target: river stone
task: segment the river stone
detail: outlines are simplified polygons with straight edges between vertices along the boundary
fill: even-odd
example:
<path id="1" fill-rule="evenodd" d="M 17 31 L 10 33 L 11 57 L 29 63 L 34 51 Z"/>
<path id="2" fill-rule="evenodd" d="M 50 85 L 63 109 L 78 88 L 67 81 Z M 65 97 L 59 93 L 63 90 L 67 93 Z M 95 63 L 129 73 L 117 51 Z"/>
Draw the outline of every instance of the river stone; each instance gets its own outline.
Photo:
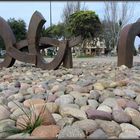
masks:
<path id="1" fill-rule="evenodd" d="M 71 91 L 76 91 L 82 93 L 89 93 L 89 92 L 92 88 L 92 86 L 89 86 L 83 87 L 79 85 L 72 84 L 70 85 L 67 86 L 68 89 L 68 87 L 72 89 Z"/>
<path id="2" fill-rule="evenodd" d="M 61 96 L 55 100 L 55 103 L 61 106 L 64 105 L 68 104 L 73 103 L 74 98 L 70 95 L 63 95 Z"/>
<path id="3" fill-rule="evenodd" d="M 129 89 L 125 89 L 123 90 L 127 96 L 131 98 L 135 98 L 137 95 L 135 91 Z"/>
<path id="4" fill-rule="evenodd" d="M 65 107 L 68 107 L 75 108 L 79 109 L 79 106 L 76 104 L 66 104 Z"/>
<path id="5" fill-rule="evenodd" d="M 0 105 L 0 120 L 8 119 L 10 116 L 10 112 L 7 107 L 8 106 Z"/>
<path id="6" fill-rule="evenodd" d="M 77 82 L 77 84 L 83 87 L 89 86 L 89 85 L 93 84 L 93 81 L 89 79 L 87 80 L 81 80 Z M 95 79 L 95 81 L 96 81 L 96 80 Z"/>
<path id="7" fill-rule="evenodd" d="M 79 79 L 79 77 L 78 76 L 74 76 L 71 81 L 73 82 L 71 83 L 76 83 Z"/>
<path id="8" fill-rule="evenodd" d="M 86 113 L 83 111 L 75 108 L 67 107 L 63 106 L 65 107 L 60 107 L 59 111 L 62 116 L 71 116 L 76 118 L 80 120 L 85 119 L 87 118 Z"/>
<path id="9" fill-rule="evenodd" d="M 113 109 L 112 115 L 114 120 L 119 123 L 124 123 L 131 122 L 131 118 L 128 114 L 127 116 L 127 113 L 122 110 L 124 109 L 119 108 L 117 109 Z"/>
<path id="10" fill-rule="evenodd" d="M 55 103 L 51 102 L 48 102 L 47 101 L 46 106 L 51 113 L 57 113 L 59 108 L 58 109 L 58 105 Z"/>
<path id="11" fill-rule="evenodd" d="M 100 96 L 98 101 L 101 103 L 106 99 L 111 98 L 115 98 L 115 96 L 113 92 L 109 90 L 103 90 L 101 94 L 101 96 Z"/>
<path id="12" fill-rule="evenodd" d="M 56 113 L 52 113 L 52 115 L 56 122 L 61 119 L 62 119 L 62 116 L 61 115 Z"/>
<path id="13" fill-rule="evenodd" d="M 30 108 L 32 106 L 34 106 L 38 104 L 45 104 L 45 101 L 42 99 L 28 99 L 23 102 L 24 106 Z"/>
<path id="14" fill-rule="evenodd" d="M 70 117 L 64 117 L 62 118 L 57 121 L 57 125 L 60 126 L 61 129 L 67 125 L 72 125 L 72 124 L 74 120 L 74 118 Z"/>
<path id="15" fill-rule="evenodd" d="M 140 136 L 140 130 L 138 128 L 131 124 L 127 123 L 124 123 L 120 124 L 120 125 L 123 133 L 124 132 L 131 132 L 136 135 L 139 136 Z"/>
<path id="16" fill-rule="evenodd" d="M 124 90 L 118 89 L 117 88 L 113 90 L 114 94 L 117 96 L 124 96 L 126 94 L 122 91 Z"/>
<path id="17" fill-rule="evenodd" d="M 99 91 L 93 90 L 91 90 L 90 93 L 89 99 L 93 99 L 98 100 L 100 96 L 100 95 Z"/>
<path id="18" fill-rule="evenodd" d="M 74 122 L 73 125 L 74 126 L 76 126 L 82 129 L 86 134 L 90 134 L 95 131 L 98 127 L 97 124 L 94 120 L 89 119 L 85 119 L 83 120 Z"/>
<path id="19" fill-rule="evenodd" d="M 110 98 L 106 98 L 103 102 L 102 104 L 106 105 L 113 108 L 113 107 L 118 106 L 116 99 L 114 98 L 108 97 Z"/>
<path id="20" fill-rule="evenodd" d="M 12 114 L 10 114 L 10 118 L 15 120 L 16 119 L 21 115 L 25 114 L 25 112 L 28 113 L 30 112 L 29 109 L 28 109 L 24 107 L 25 108 L 16 108 L 18 109 L 14 110 Z"/>
<path id="21" fill-rule="evenodd" d="M 65 91 L 65 89 L 66 91 L 65 86 L 61 85 L 54 85 L 51 90 L 52 94 L 53 93 L 60 91 Z"/>
<path id="22" fill-rule="evenodd" d="M 64 96 L 64 91 L 57 91 L 59 92 L 55 92 L 55 95 L 58 97 L 62 96 L 63 94 Z"/>
<path id="23" fill-rule="evenodd" d="M 36 87 L 34 91 L 35 94 L 42 94 L 46 92 L 46 90 L 42 87 Z"/>
<path id="24" fill-rule="evenodd" d="M 20 93 L 16 94 L 13 95 L 13 96 L 16 101 L 23 102 L 24 100 L 24 96 Z"/>
<path id="25" fill-rule="evenodd" d="M 100 91 L 104 90 L 104 86 L 100 83 L 96 83 L 93 85 L 95 90 L 102 90 Z"/>
<path id="26" fill-rule="evenodd" d="M 104 129 L 103 130 L 109 137 L 116 136 L 118 137 L 121 132 L 121 128 L 119 124 L 114 121 L 108 121 L 96 119 L 96 121 L 100 128 Z"/>
<path id="27" fill-rule="evenodd" d="M 139 106 L 140 104 L 140 95 L 138 95 L 135 100 L 138 104 Z"/>
<path id="28" fill-rule="evenodd" d="M 47 95 L 46 98 L 47 102 L 55 102 L 55 101 L 57 98 L 58 97 L 54 94 L 52 95 Z"/>
<path id="29" fill-rule="evenodd" d="M 116 88 L 118 86 L 117 82 L 111 82 L 109 86 L 111 88 Z"/>
<path id="30" fill-rule="evenodd" d="M 56 125 L 50 125 L 46 126 L 43 125 L 39 126 L 33 130 L 33 133 L 32 131 L 31 136 L 37 136 L 38 138 L 42 138 L 53 139 L 57 137 L 57 133 L 58 135 L 60 131 L 60 128 Z"/>
<path id="31" fill-rule="evenodd" d="M 127 107 L 125 110 L 126 113 L 130 116 L 132 120 L 132 124 L 133 124 L 140 129 L 140 112 L 132 108 Z"/>
<path id="32" fill-rule="evenodd" d="M 70 91 L 72 92 L 68 93 L 76 99 L 82 97 L 82 94 L 80 92 L 76 91 Z"/>
<path id="33" fill-rule="evenodd" d="M 101 129 L 98 129 L 96 130 L 91 134 L 86 138 L 88 139 L 108 139 L 108 137 L 106 133 Z"/>
<path id="34" fill-rule="evenodd" d="M 8 100 L 4 97 L 1 96 L 0 99 L 0 104 L 5 105 L 9 104 L 8 103 Z"/>
<path id="35" fill-rule="evenodd" d="M 30 86 L 27 90 L 27 93 L 34 94 L 34 89 L 31 87 Z"/>
<path id="36" fill-rule="evenodd" d="M 17 80 L 14 84 L 14 85 L 16 88 L 20 88 L 21 87 L 21 83 L 18 81 Z"/>
<path id="37" fill-rule="evenodd" d="M 20 83 L 20 90 L 25 90 L 25 91 L 31 86 L 29 84 L 25 83 Z"/>
<path id="38" fill-rule="evenodd" d="M 117 100 L 116 98 L 117 104 L 118 106 L 122 108 L 126 108 L 127 102 L 128 101 L 124 98 L 118 98 Z"/>
<path id="39" fill-rule="evenodd" d="M 80 97 L 75 99 L 75 103 L 81 107 L 82 106 L 87 105 L 87 102 L 88 98 L 86 97 Z"/>
<path id="40" fill-rule="evenodd" d="M 103 111 L 91 109 L 88 109 L 86 112 L 87 115 L 89 119 L 99 119 L 108 120 L 112 120 L 112 117 L 110 113 Z"/>
<path id="41" fill-rule="evenodd" d="M 139 135 L 138 137 L 135 133 L 131 132 L 122 132 L 121 134 L 120 132 L 119 139 L 139 139 Z"/>
<path id="42" fill-rule="evenodd" d="M 96 109 L 98 107 L 99 103 L 95 100 L 93 100 L 89 99 L 88 102 L 89 106 L 90 106 Z"/>
<path id="43" fill-rule="evenodd" d="M 0 130 L 1 134 L 0 132 L 0 138 L 5 138 L 11 135 L 11 133 L 7 131 L 6 133 L 5 131 L 10 129 L 10 128 L 15 126 L 15 121 L 14 121 L 10 119 L 8 119 L 0 121 Z"/>
<path id="44" fill-rule="evenodd" d="M 129 101 L 126 103 L 126 107 L 128 107 L 138 110 L 139 107 L 137 103 L 133 101 Z"/>
<path id="45" fill-rule="evenodd" d="M 63 139 L 68 138 L 75 139 L 76 138 L 81 139 L 85 138 L 85 134 L 84 134 L 83 130 L 78 127 L 74 126 L 67 126 L 63 128 L 60 132 L 58 136 L 58 139 Z"/>
<path id="46" fill-rule="evenodd" d="M 97 110 L 104 111 L 110 113 L 112 113 L 112 110 L 109 106 L 101 104 L 100 105 L 97 109 Z"/>
<path id="47" fill-rule="evenodd" d="M 19 108 L 20 107 L 22 107 L 22 104 L 20 102 L 16 101 L 10 101 L 9 103 L 8 101 L 8 106 L 11 110 L 12 112 Z"/>
<path id="48" fill-rule="evenodd" d="M 97 108 L 93 107 L 89 106 L 90 105 L 87 105 L 83 106 L 79 109 L 85 112 L 89 109 L 91 109 L 95 110 Z"/>

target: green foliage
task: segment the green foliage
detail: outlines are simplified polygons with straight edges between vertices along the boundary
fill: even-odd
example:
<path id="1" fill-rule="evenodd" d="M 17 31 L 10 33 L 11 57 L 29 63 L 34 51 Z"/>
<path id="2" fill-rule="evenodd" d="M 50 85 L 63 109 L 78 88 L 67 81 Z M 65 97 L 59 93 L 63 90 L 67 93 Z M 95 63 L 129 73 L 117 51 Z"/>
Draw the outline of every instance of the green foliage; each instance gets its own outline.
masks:
<path id="1" fill-rule="evenodd" d="M 53 38 L 58 39 L 62 38 L 64 36 L 65 32 L 64 24 L 62 23 L 60 23 L 56 25 L 53 25 L 47 28 L 48 29 L 43 28 L 42 32 L 42 36 L 45 36 Z"/>
<path id="2" fill-rule="evenodd" d="M 15 36 L 17 41 L 18 41 L 22 40 L 26 38 L 26 31 L 27 33 L 26 28 L 26 22 L 25 24 L 24 20 L 21 19 L 17 20 L 13 19 L 15 18 L 9 18 L 11 19 L 7 19 L 9 20 L 7 21 L 11 28 Z"/>
<path id="3" fill-rule="evenodd" d="M 71 15 L 70 16 L 68 20 L 69 21 L 68 23 L 68 27 L 67 27 L 71 34 L 71 35 L 76 36 L 81 35 L 84 39 L 89 38 L 93 38 L 100 32 L 101 28 L 101 23 L 97 14 L 93 11 L 78 11 L 73 14 Z"/>
<path id="4" fill-rule="evenodd" d="M 23 106 L 20 106 L 14 102 L 21 110 L 23 112 L 23 116 L 24 114 L 27 118 L 28 119 L 24 119 L 24 120 L 26 124 L 18 122 L 18 124 L 22 129 L 16 127 L 10 126 L 12 127 L 5 128 L 5 130 L 1 132 L 0 133 L 7 132 L 11 134 L 11 135 L 21 133 L 27 133 L 31 134 L 35 128 L 36 128 L 41 125 L 43 121 L 41 117 L 41 114 L 44 113 L 46 106 L 43 106 L 40 111 L 39 114 L 40 115 L 36 115 L 34 110 L 34 106 L 31 106 L 30 110 L 28 111 L 30 112 L 26 112 L 22 107 Z M 12 119 L 16 122 L 18 120 L 14 119 Z M 35 120 L 33 121 L 32 119 L 34 118 Z"/>
<path id="5" fill-rule="evenodd" d="M 11 19 L 7 19 L 9 20 L 7 21 L 11 28 L 16 38 L 16 41 L 19 41 L 25 39 L 26 37 L 27 30 L 26 29 L 26 25 L 24 21 L 25 20 L 19 19 L 20 20 L 16 20 L 13 18 L 9 18 Z M 5 46 L 2 38 L 0 36 L 0 48 L 1 48 L 5 50 Z"/>

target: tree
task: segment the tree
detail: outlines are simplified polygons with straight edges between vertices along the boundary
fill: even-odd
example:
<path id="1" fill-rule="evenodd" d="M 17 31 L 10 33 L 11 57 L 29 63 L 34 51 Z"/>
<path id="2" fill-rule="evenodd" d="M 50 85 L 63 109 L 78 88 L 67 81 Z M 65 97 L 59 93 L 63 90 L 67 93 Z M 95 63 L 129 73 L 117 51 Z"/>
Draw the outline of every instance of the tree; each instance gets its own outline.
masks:
<path id="1" fill-rule="evenodd" d="M 98 16 L 94 11 L 89 11 L 89 10 L 87 11 L 78 11 L 74 13 L 71 15 L 70 16 L 68 20 L 68 25 L 67 27 L 69 31 L 71 34 L 71 36 L 77 36 L 81 35 L 83 39 L 83 41 L 81 45 L 82 51 L 84 52 L 85 45 L 90 43 L 92 39 L 93 42 L 95 38 L 95 37 L 99 37 L 100 32 L 102 28 L 101 29 L 101 24 L 100 20 Z"/>
<path id="2" fill-rule="evenodd" d="M 13 19 L 15 18 L 9 18 L 11 19 L 7 19 L 9 20 L 7 21 L 11 28 L 16 38 L 16 41 L 19 41 L 26 38 L 26 32 L 27 34 L 26 25 L 24 21 L 24 20 L 21 19 L 17 20 Z M 5 50 L 5 46 L 2 38 L 0 36 L 0 48 L 3 50 Z"/>
<path id="3" fill-rule="evenodd" d="M 26 29 L 26 22 L 25 24 L 24 20 L 21 19 L 17 20 L 13 19 L 15 18 L 9 18 L 11 19 L 7 19 L 9 20 L 7 21 L 11 28 L 15 36 L 17 41 L 19 41 L 25 39 L 26 37 L 27 30 Z"/>
<path id="4" fill-rule="evenodd" d="M 107 46 L 108 44 L 107 48 L 110 48 L 110 50 L 116 49 L 118 44 L 119 36 L 121 30 L 128 22 L 132 17 L 133 13 L 133 5 L 130 5 L 129 2 L 119 2 L 111 1 L 109 2 L 105 2 L 104 5 L 105 5 L 104 10 L 104 22 L 103 20 L 104 24 L 104 33 L 103 33 L 106 44 Z"/>
<path id="5" fill-rule="evenodd" d="M 70 37 L 71 35 L 67 29 L 67 26 L 69 21 L 68 20 L 70 15 L 76 12 L 76 11 L 85 10 L 87 9 L 85 5 L 85 2 L 83 6 L 82 5 L 80 1 L 75 2 L 67 1 L 66 5 L 64 7 L 62 14 L 62 21 L 64 28 L 64 39 L 66 39 Z"/>
<path id="6" fill-rule="evenodd" d="M 65 31 L 64 27 L 64 23 L 58 23 L 57 25 L 53 25 L 47 28 L 48 29 L 43 28 L 42 33 L 42 35 L 48 37 L 56 39 L 60 39 L 64 38 Z"/>
<path id="7" fill-rule="evenodd" d="M 80 35 L 84 38 L 82 39 L 93 38 L 99 33 L 101 29 L 101 23 L 99 18 L 97 14 L 93 11 L 78 11 L 73 14 L 71 15 L 70 16 L 68 20 L 69 21 L 68 24 L 68 29 L 73 36 L 77 36 Z"/>

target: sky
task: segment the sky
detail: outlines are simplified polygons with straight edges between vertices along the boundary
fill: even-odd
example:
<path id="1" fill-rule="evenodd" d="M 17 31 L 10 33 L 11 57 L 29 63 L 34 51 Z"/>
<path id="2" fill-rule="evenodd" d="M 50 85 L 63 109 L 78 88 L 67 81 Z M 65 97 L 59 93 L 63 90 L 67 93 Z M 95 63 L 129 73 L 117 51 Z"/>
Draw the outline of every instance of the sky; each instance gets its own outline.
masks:
<path id="1" fill-rule="evenodd" d="M 0 16 L 4 18 L 6 20 L 10 18 L 21 19 L 22 19 L 26 22 L 27 28 L 28 26 L 32 15 L 36 10 L 39 11 L 43 15 L 47 22 L 45 24 L 46 27 L 49 27 L 50 23 L 50 2 L 48 1 L 29 1 L 31 2 L 23 1 L 12 1 L 8 2 L 0 1 Z M 63 9 L 67 1 L 53 1 L 51 2 L 52 8 L 52 23 L 55 24 L 62 21 L 62 15 Z M 102 19 L 104 18 L 104 2 L 102 1 L 85 1 L 85 3 L 83 2 L 81 2 L 82 6 L 84 3 L 85 5 L 88 9 L 88 10 L 92 10 L 96 12 L 101 20 Z M 134 12 L 133 16 L 129 22 L 129 23 L 133 23 L 134 22 L 139 18 L 140 12 L 140 1 L 135 1 L 129 3 L 133 3 Z M 136 36 L 135 43 L 137 47 L 138 45 L 139 43 L 140 45 L 140 39 L 137 37 Z"/>

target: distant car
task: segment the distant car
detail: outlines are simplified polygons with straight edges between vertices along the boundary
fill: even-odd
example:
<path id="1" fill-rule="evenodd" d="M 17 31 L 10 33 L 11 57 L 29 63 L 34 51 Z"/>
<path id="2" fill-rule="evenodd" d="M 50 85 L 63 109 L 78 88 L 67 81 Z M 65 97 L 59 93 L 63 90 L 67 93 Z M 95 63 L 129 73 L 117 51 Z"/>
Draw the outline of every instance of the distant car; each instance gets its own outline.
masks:
<path id="1" fill-rule="evenodd" d="M 0 53 L 1 56 L 4 56 L 6 54 L 6 50 L 1 50 Z"/>

